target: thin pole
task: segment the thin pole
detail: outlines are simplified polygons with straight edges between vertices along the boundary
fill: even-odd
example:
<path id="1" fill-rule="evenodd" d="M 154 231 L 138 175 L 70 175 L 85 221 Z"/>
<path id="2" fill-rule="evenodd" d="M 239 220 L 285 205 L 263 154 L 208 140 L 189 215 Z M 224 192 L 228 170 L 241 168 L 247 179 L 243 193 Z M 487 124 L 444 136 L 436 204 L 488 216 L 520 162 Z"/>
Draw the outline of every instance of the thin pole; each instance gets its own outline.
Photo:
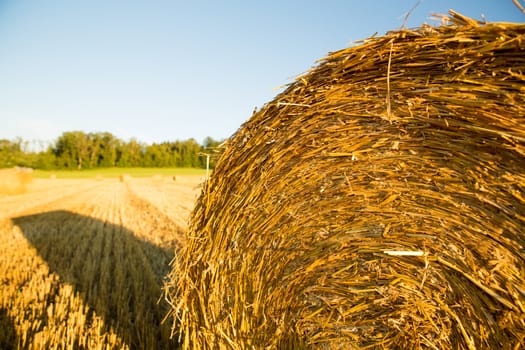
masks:
<path id="1" fill-rule="evenodd" d="M 206 179 L 210 178 L 209 177 L 209 168 L 210 154 L 206 154 Z"/>

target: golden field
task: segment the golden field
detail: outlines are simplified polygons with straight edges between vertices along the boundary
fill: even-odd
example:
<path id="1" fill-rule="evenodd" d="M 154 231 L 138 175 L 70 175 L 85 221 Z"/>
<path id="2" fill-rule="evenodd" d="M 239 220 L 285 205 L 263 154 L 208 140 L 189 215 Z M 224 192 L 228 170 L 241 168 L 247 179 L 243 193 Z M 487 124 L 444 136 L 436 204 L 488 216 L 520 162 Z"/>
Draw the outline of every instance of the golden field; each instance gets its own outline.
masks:
<path id="1" fill-rule="evenodd" d="M 0 349 L 159 349 L 176 347 L 175 341 L 170 338 L 171 320 L 164 321 L 168 306 L 162 295 L 163 281 L 175 252 L 183 243 L 187 222 L 202 181 L 201 176 L 177 176 L 177 180 L 161 175 L 149 178 L 101 179 L 35 179 L 26 185 L 25 192 L 14 195 L 0 195 Z"/>

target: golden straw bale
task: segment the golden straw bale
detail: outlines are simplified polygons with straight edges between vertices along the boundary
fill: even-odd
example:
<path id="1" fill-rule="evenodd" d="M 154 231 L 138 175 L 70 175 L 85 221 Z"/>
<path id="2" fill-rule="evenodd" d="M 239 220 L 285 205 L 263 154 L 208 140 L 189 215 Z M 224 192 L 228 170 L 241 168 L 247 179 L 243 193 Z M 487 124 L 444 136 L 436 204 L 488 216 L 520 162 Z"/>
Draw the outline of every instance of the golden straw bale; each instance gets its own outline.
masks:
<path id="1" fill-rule="evenodd" d="M 131 180 L 131 175 L 127 174 L 122 174 L 120 175 L 119 176 L 119 181 L 122 182 L 126 182 L 130 180 Z"/>
<path id="2" fill-rule="evenodd" d="M 21 194 L 27 192 L 27 185 L 32 182 L 32 169 L 28 168 L 23 168 L 15 167 L 17 168 L 0 169 L 0 195 L 8 195 Z"/>
<path id="3" fill-rule="evenodd" d="M 174 261 L 166 294 L 177 322 L 173 332 L 180 332 L 184 349 L 295 349 L 306 348 L 331 349 L 380 348 L 421 349 L 516 349 L 525 347 L 525 24 L 481 23 L 452 12 L 447 25 L 398 30 L 331 54 L 261 109 L 228 140 L 218 162 L 197 203 L 188 235 L 188 245 Z"/>

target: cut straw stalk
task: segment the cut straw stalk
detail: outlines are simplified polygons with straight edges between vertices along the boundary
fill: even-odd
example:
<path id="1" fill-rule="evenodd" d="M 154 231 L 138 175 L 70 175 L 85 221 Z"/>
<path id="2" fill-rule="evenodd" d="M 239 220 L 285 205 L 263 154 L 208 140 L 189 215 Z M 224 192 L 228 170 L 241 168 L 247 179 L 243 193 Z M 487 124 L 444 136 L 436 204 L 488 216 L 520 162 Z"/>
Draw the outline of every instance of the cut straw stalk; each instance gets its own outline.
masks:
<path id="1" fill-rule="evenodd" d="M 406 251 L 387 250 L 383 251 L 383 253 L 388 255 L 395 256 L 422 256 L 426 255 L 426 253 L 422 251 Z"/>

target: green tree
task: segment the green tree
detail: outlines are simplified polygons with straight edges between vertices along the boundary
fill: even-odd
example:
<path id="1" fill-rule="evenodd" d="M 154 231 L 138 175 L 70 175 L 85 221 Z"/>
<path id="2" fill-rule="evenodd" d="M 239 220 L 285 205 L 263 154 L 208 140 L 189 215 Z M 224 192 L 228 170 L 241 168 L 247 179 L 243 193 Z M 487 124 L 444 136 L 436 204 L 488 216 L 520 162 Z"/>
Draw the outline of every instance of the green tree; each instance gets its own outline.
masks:
<path id="1" fill-rule="evenodd" d="M 201 161 L 199 158 L 199 154 L 201 150 L 201 146 L 192 138 L 182 142 L 181 157 L 181 165 L 179 166 L 186 167 L 202 167 Z"/>
<path id="2" fill-rule="evenodd" d="M 115 136 L 108 132 L 101 132 L 99 133 L 95 133 L 89 134 L 90 145 L 93 151 L 91 158 L 96 161 L 93 163 L 98 167 L 112 167 L 116 166 L 117 160 L 117 149 L 119 144 L 119 140 Z"/>
<path id="3" fill-rule="evenodd" d="M 22 139 L 18 138 L 16 140 L 12 141 L 5 139 L 0 139 L 0 168 L 5 168 L 17 166 L 21 166 L 24 161 L 24 155 L 22 149 Z"/>
<path id="4" fill-rule="evenodd" d="M 144 160 L 145 146 L 138 141 L 134 137 L 128 142 L 120 141 L 117 147 L 117 166 L 122 167 L 139 167 L 144 166 Z"/>
<path id="5" fill-rule="evenodd" d="M 89 141 L 87 135 L 81 131 L 74 131 L 70 132 L 64 132 L 58 139 L 54 149 L 54 153 L 58 160 L 59 167 L 82 169 L 84 164 L 90 164 L 85 162 L 87 162 L 89 155 Z"/>
<path id="6" fill-rule="evenodd" d="M 217 148 L 223 141 L 216 140 L 209 136 L 205 138 L 203 142 L 203 147 L 206 148 Z"/>
<path id="7" fill-rule="evenodd" d="M 109 132 L 99 132 L 87 134 L 81 131 L 70 131 L 64 133 L 44 151 L 36 152 L 30 150 L 29 142 L 19 138 L 13 141 L 7 140 L 0 140 L 0 167 L 22 166 L 43 169 L 63 168 L 74 169 L 82 169 L 102 167 L 139 167 L 143 166 L 152 167 L 206 167 L 206 154 L 210 155 L 210 167 L 214 168 L 218 147 L 221 142 L 207 136 L 201 145 L 192 138 L 184 141 L 179 140 L 171 142 L 154 143 L 150 145 L 141 143 L 135 139 L 125 142 L 119 139 Z"/>
<path id="8" fill-rule="evenodd" d="M 48 170 L 57 168 L 57 160 L 52 148 L 50 146 L 48 149 L 44 151 L 38 152 L 35 156 L 34 162 L 32 164 L 32 168 Z"/>
<path id="9" fill-rule="evenodd" d="M 210 163 L 209 165 L 211 169 L 215 168 L 215 165 L 219 155 L 220 151 L 219 147 L 224 141 L 215 140 L 211 137 L 207 136 L 204 140 L 202 150 L 201 149 L 201 154 L 206 154 L 210 156 Z M 206 167 L 206 161 L 204 156 L 202 159 L 203 164 L 202 165 L 203 168 Z"/>

